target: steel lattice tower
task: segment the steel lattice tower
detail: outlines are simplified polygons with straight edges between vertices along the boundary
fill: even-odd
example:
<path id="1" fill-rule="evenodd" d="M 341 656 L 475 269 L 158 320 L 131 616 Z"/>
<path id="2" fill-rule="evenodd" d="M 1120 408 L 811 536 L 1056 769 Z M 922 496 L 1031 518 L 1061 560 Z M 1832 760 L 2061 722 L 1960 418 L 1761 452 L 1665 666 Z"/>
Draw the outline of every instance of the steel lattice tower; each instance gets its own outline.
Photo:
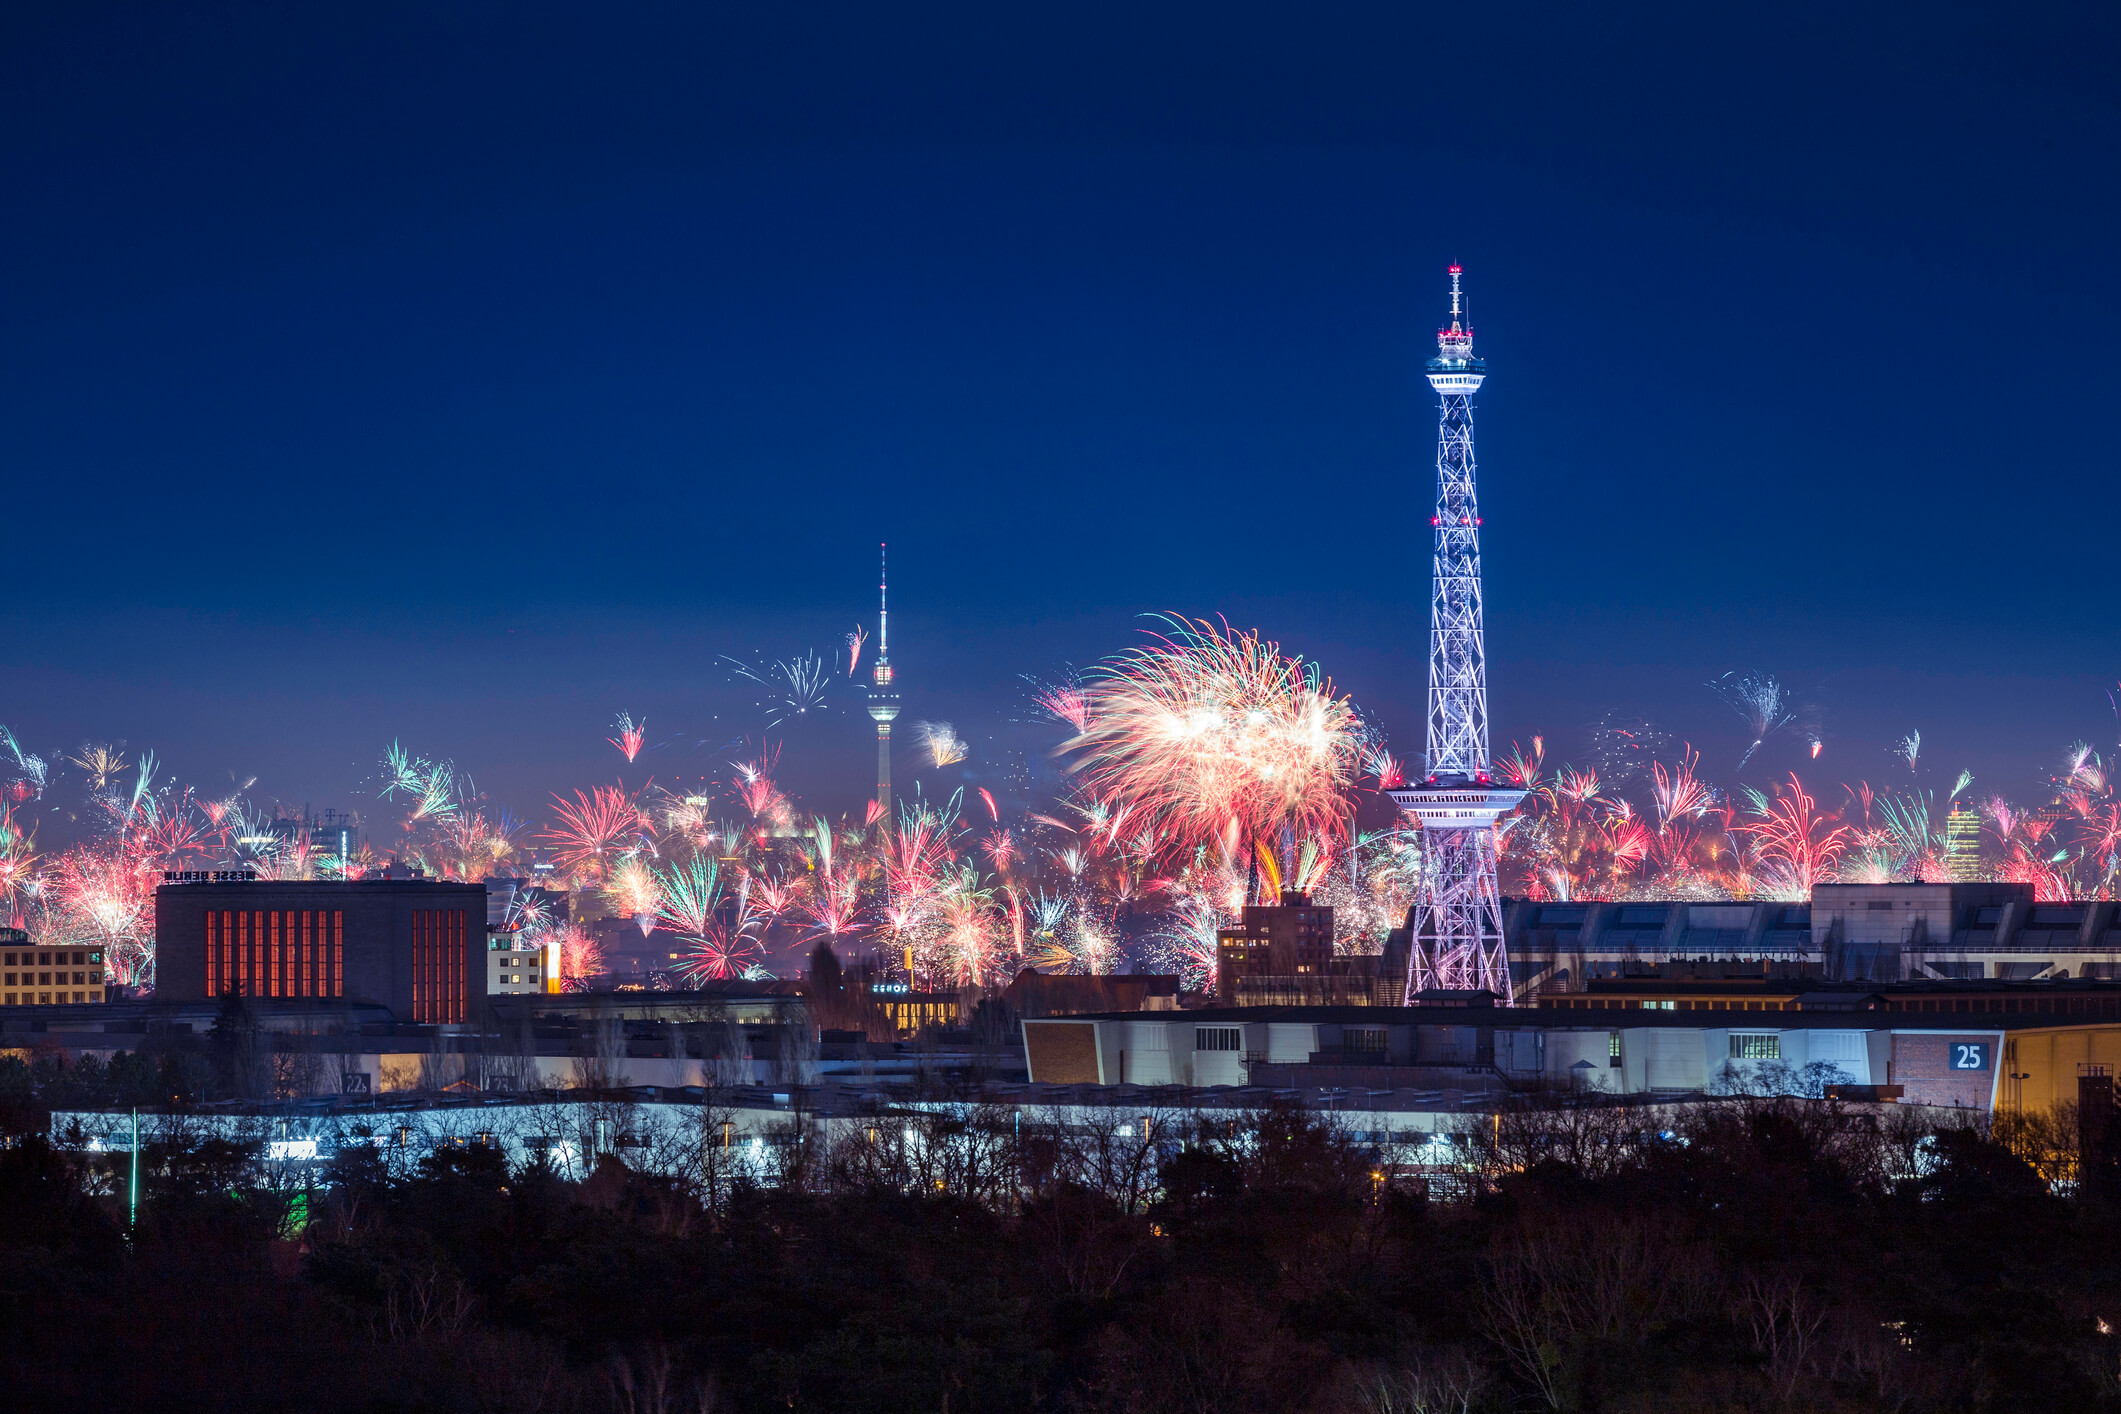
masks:
<path id="1" fill-rule="evenodd" d="M 888 654 L 887 547 L 880 545 L 880 603 L 878 652 L 873 671 L 874 687 L 869 696 L 868 711 L 877 725 L 878 767 L 876 802 L 882 830 L 891 828 L 893 807 L 890 771 L 891 724 L 900 711 L 899 699 L 893 687 L 893 673 Z"/>
<path id="2" fill-rule="evenodd" d="M 1420 992 L 1484 990 L 1513 1001 L 1500 908 L 1495 821 L 1518 804 L 1525 792 L 1495 787 L 1490 770 L 1479 533 L 1471 398 L 1485 378 L 1484 361 L 1473 356 L 1460 282 L 1463 268 L 1451 265 L 1451 318 L 1438 335 L 1439 355 L 1428 362 L 1428 379 L 1441 398 L 1432 587 L 1426 777 L 1419 785 L 1391 790 L 1392 799 L 1425 831 L 1422 884 L 1409 919 L 1412 941 L 1405 1001 L 1411 1006 Z"/>

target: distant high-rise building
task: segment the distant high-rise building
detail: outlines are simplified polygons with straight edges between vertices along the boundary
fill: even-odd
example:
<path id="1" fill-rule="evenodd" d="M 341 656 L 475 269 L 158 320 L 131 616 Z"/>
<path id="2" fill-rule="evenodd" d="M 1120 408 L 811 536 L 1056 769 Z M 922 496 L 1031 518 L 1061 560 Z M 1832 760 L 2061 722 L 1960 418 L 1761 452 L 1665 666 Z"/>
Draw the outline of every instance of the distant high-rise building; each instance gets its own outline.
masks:
<path id="1" fill-rule="evenodd" d="M 1334 953 L 1334 908 L 1312 904 L 1308 893 L 1283 889 L 1278 905 L 1246 905 L 1240 921 L 1218 931 L 1216 991 L 1225 1001 L 1235 1001 L 1237 980 L 1246 976 L 1293 976 L 1323 974 Z"/>
<path id="2" fill-rule="evenodd" d="M 1491 776 L 1485 670 L 1484 618 L 1471 397 L 1484 380 L 1484 362 L 1472 354 L 1473 331 L 1466 321 L 1459 265 L 1453 264 L 1450 322 L 1438 332 L 1439 354 L 1428 362 L 1428 379 L 1441 399 L 1433 557 L 1426 775 L 1419 783 L 1390 791 L 1393 800 L 1422 826 L 1425 857 L 1417 899 L 1409 919 L 1411 938 L 1405 998 L 1409 1005 L 1423 992 L 1486 991 L 1508 1001 L 1514 992 L 1507 960 L 1497 877 L 1496 820 L 1516 806 L 1526 792 L 1497 787 Z"/>
<path id="3" fill-rule="evenodd" d="M 893 673 L 888 654 L 888 564 L 885 554 L 887 547 L 880 545 L 880 602 L 878 652 L 872 674 L 874 686 L 870 693 L 868 710 L 877 725 L 878 765 L 876 803 L 882 825 L 888 829 L 892 817 L 893 807 L 890 770 L 891 724 L 900 711 L 899 699 L 893 687 Z"/>
<path id="4" fill-rule="evenodd" d="M 1979 853 L 1980 819 L 1978 812 L 1963 803 L 1956 803 L 1948 813 L 1946 821 L 1947 852 L 1946 861 L 1949 878 L 1955 882 L 1974 882 L 1979 873 Z"/>
<path id="5" fill-rule="evenodd" d="M 267 823 L 264 833 L 245 838 L 243 842 L 258 847 L 272 847 L 282 851 L 305 839 L 313 859 L 345 860 L 351 858 L 359 845 L 359 822 L 355 814 L 332 808 L 313 814 L 305 807 L 303 815 L 282 817 Z"/>

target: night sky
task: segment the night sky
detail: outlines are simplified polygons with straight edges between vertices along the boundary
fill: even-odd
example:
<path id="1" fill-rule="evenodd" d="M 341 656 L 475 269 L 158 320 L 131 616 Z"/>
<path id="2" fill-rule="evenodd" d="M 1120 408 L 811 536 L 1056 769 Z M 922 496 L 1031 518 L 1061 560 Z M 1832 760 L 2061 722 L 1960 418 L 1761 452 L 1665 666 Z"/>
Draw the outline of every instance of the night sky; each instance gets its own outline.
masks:
<path id="1" fill-rule="evenodd" d="M 1496 747 L 1544 732 L 1554 756 L 1581 756 L 1600 717 L 1645 718 L 1703 749 L 1706 773 L 1725 780 L 1749 737 L 1705 685 L 1728 670 L 1774 672 L 1816 711 L 1825 747 L 1807 782 L 1906 781 L 1891 741 L 1919 729 L 1928 785 L 1969 766 L 1986 789 L 2028 799 L 2072 739 L 2112 749 L 2121 665 L 2113 446 L 2121 23 L 2113 6 L 1059 6 L 340 4 L 117 7 L 84 3 L 10 9 L 0 24 L 0 720 L 39 750 L 121 737 L 208 791 L 254 774 L 261 799 L 355 807 L 388 742 L 454 760 L 518 816 L 623 765 L 603 740 L 618 709 L 646 716 L 652 747 L 627 779 L 726 776 L 735 738 L 782 740 L 784 781 L 818 809 L 857 809 L 871 779 L 872 729 L 844 686 L 825 711 L 774 734 L 719 658 L 831 654 L 874 606 L 876 544 L 891 542 L 894 652 L 908 715 L 955 721 L 983 781 L 1060 734 L 1026 726 L 1025 682 L 1123 649 L 1153 611 L 1225 615 L 1313 658 L 1418 756 L 1436 416 L 1421 373 L 1458 259 L 1491 380 L 1477 401 Z M 1793 731 L 1747 768 L 1763 784 L 1805 755 Z"/>

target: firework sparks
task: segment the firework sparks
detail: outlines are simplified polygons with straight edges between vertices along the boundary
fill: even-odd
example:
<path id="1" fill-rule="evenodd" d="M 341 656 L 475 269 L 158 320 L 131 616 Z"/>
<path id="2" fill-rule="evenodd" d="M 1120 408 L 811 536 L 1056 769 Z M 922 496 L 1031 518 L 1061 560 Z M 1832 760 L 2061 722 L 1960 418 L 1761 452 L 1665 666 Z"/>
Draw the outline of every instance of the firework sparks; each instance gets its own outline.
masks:
<path id="1" fill-rule="evenodd" d="M 1037 690 L 1033 693 L 1033 702 L 1054 719 L 1069 725 L 1078 735 L 1088 730 L 1093 709 L 1090 695 L 1080 684 L 1071 680 L 1058 685 L 1034 684 Z"/>
<path id="2" fill-rule="evenodd" d="M 915 731 L 934 766 L 941 768 L 964 761 L 970 752 L 968 744 L 956 736 L 953 725 L 946 721 L 920 721 L 915 724 Z"/>
<path id="3" fill-rule="evenodd" d="M 793 821 L 793 805 L 776 785 L 771 774 L 778 762 L 778 751 L 769 750 L 753 761 L 731 763 L 735 775 L 732 782 L 736 795 L 750 814 L 755 826 L 771 829 L 788 827 Z"/>
<path id="4" fill-rule="evenodd" d="M 613 870 L 604 891 L 618 911 L 632 918 L 644 936 L 652 931 L 656 917 L 662 905 L 662 893 L 656 875 L 647 863 L 637 858 L 621 859 Z"/>
<path id="5" fill-rule="evenodd" d="M 717 860 L 694 858 L 681 864 L 653 871 L 657 917 L 681 935 L 694 938 L 704 936 L 715 925 L 724 902 L 720 869 Z"/>
<path id="6" fill-rule="evenodd" d="M 1116 662 L 1096 685 L 1089 727 L 1066 745 L 1092 800 L 1138 810 L 1169 853 L 1188 851 L 1217 837 L 1232 820 L 1249 839 L 1272 838 L 1286 827 L 1303 836 L 1341 832 L 1352 814 L 1351 786 L 1368 740 L 1353 709 L 1310 665 L 1283 655 L 1275 643 L 1207 623 L 1175 620 L 1173 635 L 1157 635 Z"/>
<path id="7" fill-rule="evenodd" d="M 28 800 L 42 797 L 49 780 L 49 765 L 42 757 L 24 750 L 16 736 L 5 725 L 0 725 L 0 747 L 5 747 L 22 775 L 11 784 L 14 801 L 19 804 Z"/>
<path id="8" fill-rule="evenodd" d="M 87 776 L 91 789 L 99 792 L 108 789 L 113 780 L 127 768 L 121 748 L 108 745 L 86 744 L 80 757 L 69 758 L 72 764 L 82 769 Z"/>
<path id="9" fill-rule="evenodd" d="M 1601 716 L 1592 733 L 1592 757 L 1597 772 L 1610 789 L 1624 789 L 1641 779 L 1659 755 L 1669 748 L 1670 737 L 1653 723 L 1637 718 L 1625 718 L 1609 711 Z"/>
<path id="10" fill-rule="evenodd" d="M 1814 800 L 1794 774 L 1790 774 L 1787 791 L 1779 790 L 1771 803 L 1756 796 L 1758 820 L 1734 828 L 1754 840 L 1772 891 L 1782 897 L 1808 898 L 1815 884 L 1835 881 L 1835 863 L 1847 847 L 1851 831 L 1846 825 L 1828 825 L 1832 817 L 1820 816 Z"/>
<path id="11" fill-rule="evenodd" d="M 733 667 L 737 675 L 765 689 L 768 695 L 757 703 L 766 712 L 768 727 L 777 727 L 791 718 L 806 716 L 823 706 L 831 680 L 824 658 L 814 652 L 806 652 L 761 668 L 725 655 L 722 660 Z"/>
<path id="12" fill-rule="evenodd" d="M 863 650 L 867 640 L 866 628 L 858 624 L 855 629 L 845 639 L 848 657 L 847 675 L 851 678 L 856 675 Z"/>
<path id="13" fill-rule="evenodd" d="M 402 792 L 413 801 L 407 820 L 446 819 L 456 811 L 456 783 L 452 763 L 411 756 L 394 740 L 387 751 L 385 760 L 386 782 L 380 793 L 385 800 Z"/>
<path id="14" fill-rule="evenodd" d="M 625 841 L 635 835 L 641 824 L 640 812 L 622 788 L 596 786 L 588 796 L 577 790 L 573 804 L 555 795 L 555 813 L 559 821 L 538 836 L 551 846 L 553 862 L 571 879 L 581 882 L 596 882 L 608 878 Z"/>
<path id="15" fill-rule="evenodd" d="M 1022 855 L 1022 850 L 1010 830 L 996 827 L 989 832 L 980 847 L 994 869 L 999 872 L 1006 872 Z"/>
<path id="16" fill-rule="evenodd" d="M 1744 721 L 1754 741 L 1738 759 L 1737 770 L 1742 770 L 1769 738 L 1797 719 L 1797 714 L 1790 710 L 1790 693 L 1769 673 L 1726 673 L 1708 686 Z"/>
<path id="17" fill-rule="evenodd" d="M 630 764 L 634 762 L 641 751 L 645 738 L 645 718 L 637 724 L 628 712 L 621 711 L 615 721 L 614 730 L 619 734 L 606 740 L 620 752 Z"/>

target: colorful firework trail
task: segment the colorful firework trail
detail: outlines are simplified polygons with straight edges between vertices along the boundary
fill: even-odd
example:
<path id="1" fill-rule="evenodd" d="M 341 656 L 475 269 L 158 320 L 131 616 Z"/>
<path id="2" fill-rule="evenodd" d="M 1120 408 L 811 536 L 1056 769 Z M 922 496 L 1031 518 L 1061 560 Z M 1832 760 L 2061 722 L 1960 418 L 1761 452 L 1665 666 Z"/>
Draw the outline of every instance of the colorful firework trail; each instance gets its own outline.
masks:
<path id="1" fill-rule="evenodd" d="M 1752 740 L 1734 769 L 1741 770 L 1766 741 L 1794 720 L 1787 691 L 1772 675 L 1749 673 L 1730 673 L 1710 685 L 1745 722 Z"/>
<path id="2" fill-rule="evenodd" d="M 642 749 L 645 738 L 645 719 L 637 724 L 629 712 L 621 711 L 615 720 L 614 729 L 618 734 L 606 740 L 621 753 L 629 764 L 634 762 Z"/>

